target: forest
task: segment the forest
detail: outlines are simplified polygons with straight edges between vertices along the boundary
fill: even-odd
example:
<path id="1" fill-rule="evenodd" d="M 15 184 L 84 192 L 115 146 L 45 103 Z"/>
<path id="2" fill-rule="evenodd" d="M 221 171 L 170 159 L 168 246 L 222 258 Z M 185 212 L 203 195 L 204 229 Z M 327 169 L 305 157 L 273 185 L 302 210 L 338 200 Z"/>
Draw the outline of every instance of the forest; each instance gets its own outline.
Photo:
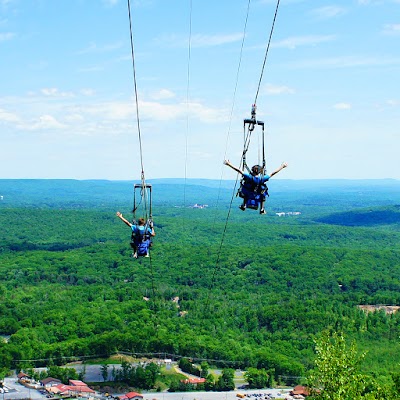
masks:
<path id="1" fill-rule="evenodd" d="M 366 354 L 362 362 L 362 370 L 384 381 L 400 368 L 400 313 L 381 308 L 374 312 L 363 311 L 359 305 L 400 306 L 400 181 L 276 181 L 271 185 L 266 216 L 250 210 L 243 212 L 238 209 L 240 200 L 235 198 L 234 182 L 161 180 L 153 182 L 153 215 L 156 234 L 150 257 L 137 259 L 131 257 L 129 228 L 115 216 L 118 210 L 131 219 L 132 197 L 132 181 L 0 180 L 0 336 L 0 371 L 49 365 L 61 365 L 70 360 L 109 356 L 119 351 L 141 354 L 165 353 L 178 359 L 183 357 L 221 367 L 249 369 L 256 368 L 272 371 L 274 382 L 300 382 L 313 366 L 315 356 L 314 341 L 325 331 L 342 332 Z M 194 204 L 208 205 L 197 209 Z"/>

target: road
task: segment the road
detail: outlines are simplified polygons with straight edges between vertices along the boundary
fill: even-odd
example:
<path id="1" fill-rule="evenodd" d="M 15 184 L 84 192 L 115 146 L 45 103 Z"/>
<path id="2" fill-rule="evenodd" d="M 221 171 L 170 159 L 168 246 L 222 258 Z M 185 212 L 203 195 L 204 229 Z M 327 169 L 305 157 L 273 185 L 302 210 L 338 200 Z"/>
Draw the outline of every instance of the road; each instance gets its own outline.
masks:
<path id="1" fill-rule="evenodd" d="M 102 365 L 78 364 L 69 364 L 68 367 L 73 368 L 79 373 L 85 368 L 85 371 L 83 380 L 87 382 L 104 382 L 101 372 Z M 236 370 L 234 379 L 237 386 L 243 385 L 245 382 L 243 374 L 243 371 Z M 108 380 L 113 380 L 112 373 L 113 367 L 117 370 L 121 368 L 121 364 L 110 364 L 108 367 Z M 189 377 L 191 375 L 185 373 L 179 369 L 176 364 L 172 364 L 169 368 L 174 368 L 178 372 Z M 222 373 L 222 370 L 215 369 L 211 371 L 218 376 Z M 196 378 L 196 376 L 192 376 L 192 377 Z"/>

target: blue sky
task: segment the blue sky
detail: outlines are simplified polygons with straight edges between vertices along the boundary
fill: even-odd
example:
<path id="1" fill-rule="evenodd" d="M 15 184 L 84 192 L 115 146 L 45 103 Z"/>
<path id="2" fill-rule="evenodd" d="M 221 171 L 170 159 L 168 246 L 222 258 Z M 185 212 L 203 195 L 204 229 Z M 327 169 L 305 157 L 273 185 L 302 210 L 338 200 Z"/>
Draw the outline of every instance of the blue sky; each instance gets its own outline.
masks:
<path id="1" fill-rule="evenodd" d="M 0 161 L 0 178 L 55 178 L 131 180 L 140 178 L 140 166 L 127 0 L 0 0 Z M 272 171 L 284 160 L 290 165 L 277 176 L 282 179 L 363 179 L 400 178 L 400 0 L 281 0 L 277 18 L 257 101 L 257 118 L 266 122 L 266 147 L 268 172 Z M 142 138 L 145 179 L 172 177 L 234 179 L 235 173 L 222 165 L 224 157 L 239 165 L 243 143 L 243 118 L 250 118 L 250 110 L 256 94 L 276 4 L 276 0 L 251 0 L 242 54 L 241 50 L 248 0 L 131 0 L 140 129 Z M 249 163 L 257 162 L 257 155 L 249 152 Z M 255 137 L 250 148 L 256 152 L 259 146 Z"/>

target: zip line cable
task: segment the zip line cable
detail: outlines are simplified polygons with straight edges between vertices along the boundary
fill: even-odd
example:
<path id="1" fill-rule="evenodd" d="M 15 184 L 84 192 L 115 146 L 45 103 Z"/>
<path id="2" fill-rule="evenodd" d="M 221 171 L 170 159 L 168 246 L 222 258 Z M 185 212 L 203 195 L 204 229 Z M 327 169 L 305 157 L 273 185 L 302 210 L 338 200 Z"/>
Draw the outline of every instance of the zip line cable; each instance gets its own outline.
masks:
<path id="1" fill-rule="evenodd" d="M 189 122 L 190 100 L 190 78 L 191 56 L 192 28 L 192 15 L 193 9 L 192 4 L 192 0 L 188 0 L 189 8 L 189 12 L 188 16 L 189 20 L 188 27 L 188 42 L 187 59 L 186 92 L 186 124 L 185 139 L 184 162 L 184 171 L 183 194 L 183 208 L 181 216 L 182 233 L 186 231 L 186 220 L 187 216 L 186 201 L 187 177 L 188 155 L 188 141 L 190 129 Z M 176 291 L 180 300 L 182 300 L 183 296 L 183 289 L 179 287 Z M 183 263 L 180 263 L 180 275 L 184 277 L 184 267 Z"/>
<path id="2" fill-rule="evenodd" d="M 144 201 L 145 215 L 148 216 L 148 207 L 147 192 L 145 189 L 146 182 L 145 181 L 144 167 L 143 154 L 142 137 L 141 133 L 139 111 L 139 107 L 136 73 L 136 68 L 134 50 L 133 34 L 132 27 L 132 22 L 131 11 L 130 0 L 127 0 L 129 21 L 130 42 L 131 48 L 131 54 L 133 77 L 133 82 L 135 98 L 136 116 L 138 136 L 141 173 L 142 194 Z"/>
<path id="3" fill-rule="evenodd" d="M 216 265 L 213 272 L 211 284 L 208 292 L 210 292 L 214 286 L 216 278 L 216 275 L 220 268 L 219 264 L 223 245 L 225 239 L 228 223 L 237 186 L 238 180 L 238 175 L 237 175 L 231 199 L 230 201 L 228 213 L 225 221 L 225 225 L 217 255 Z M 272 25 L 262 67 L 254 103 L 256 105 L 265 67 L 268 54 L 271 42 L 277 14 L 279 8 L 280 0 L 277 0 L 277 2 Z M 238 80 L 242 57 L 245 36 L 248 19 L 250 4 L 251 0 L 249 0 L 248 4 L 246 17 L 243 36 L 238 67 L 235 87 L 233 104 L 232 106 L 227 141 L 228 143 L 231 124 Z M 243 157 L 247 151 L 250 143 L 251 130 L 249 129 L 244 138 L 244 149 L 240 165 L 245 166 Z M 209 304 L 209 293 L 208 293 L 205 310 L 207 309 Z M 263 160 L 265 160 L 265 151 L 263 147 Z M 226 153 L 227 144 L 226 142 L 225 155 L 226 157 Z"/>
<path id="4" fill-rule="evenodd" d="M 236 74 L 236 79 L 235 83 L 231 109 L 228 129 L 224 155 L 224 159 L 226 158 L 227 150 L 231 129 L 234 109 L 239 78 L 241 65 L 242 62 L 244 45 L 247 28 L 250 6 L 251 0 L 248 0 L 247 9 L 240 51 L 239 56 L 238 66 Z M 223 231 L 217 255 L 216 263 L 214 269 L 211 281 L 211 285 L 208 291 L 211 291 L 215 283 L 216 275 L 220 268 L 219 266 L 222 249 L 226 235 L 227 228 L 229 220 L 233 202 L 235 195 L 238 180 L 237 176 L 231 198 L 227 216 L 225 220 L 224 230 Z M 222 170 L 221 175 L 219 188 L 216 207 L 216 214 L 217 212 L 217 208 L 220 197 L 222 177 Z M 209 296 L 207 296 L 205 309 L 208 309 Z M 216 216 L 214 219 L 214 228 L 216 221 Z"/>
<path id="5" fill-rule="evenodd" d="M 239 57 L 238 66 L 236 74 L 236 78 L 234 90 L 233 97 L 232 105 L 230 113 L 229 124 L 226 143 L 225 148 L 224 158 L 226 158 L 227 150 L 228 143 L 230 135 L 233 116 L 234 109 L 235 105 L 237 89 L 238 85 L 239 77 L 241 66 L 243 56 L 243 52 L 248 20 L 251 0 L 248 0 L 247 10 L 246 15 L 241 45 Z"/>
<path id="6" fill-rule="evenodd" d="M 134 46 L 133 42 L 132 23 L 131 13 L 130 0 L 127 0 L 128 6 L 129 21 L 130 35 L 131 53 L 132 65 L 133 75 L 133 79 L 135 98 L 136 111 L 137 121 L 138 136 L 139 142 L 140 156 L 141 172 L 142 180 L 144 180 L 144 173 L 143 154 L 141 134 L 139 114 L 138 99 L 137 89 L 136 70 L 135 65 Z"/>
<path id="7" fill-rule="evenodd" d="M 189 125 L 189 118 L 190 86 L 190 78 L 191 56 L 192 27 L 192 11 L 193 9 L 192 4 L 192 0 L 189 0 L 189 24 L 188 39 L 187 62 L 186 89 L 186 125 L 185 138 L 184 161 L 184 171 L 183 194 L 183 209 L 181 221 L 182 225 L 182 230 L 185 231 L 186 218 L 186 195 L 187 183 L 188 149 Z M 183 266 L 181 266 L 181 272 L 183 272 Z"/>
<path id="8" fill-rule="evenodd" d="M 226 159 L 227 154 L 227 150 L 231 132 L 232 122 L 237 90 L 242 60 L 243 56 L 243 52 L 248 20 L 251 0 L 248 0 L 247 10 L 246 15 L 241 45 L 239 57 L 238 66 L 236 74 L 236 79 L 234 89 L 231 109 L 230 113 L 229 122 L 226 140 L 224 154 L 224 159 Z M 220 178 L 218 194 L 217 198 L 216 207 L 217 209 L 220 198 L 221 191 L 221 187 L 223 172 L 223 166 L 221 169 L 221 174 Z M 215 227 L 216 214 L 215 213 L 214 223 Z M 236 188 L 236 183 L 235 186 Z"/>
<path id="9" fill-rule="evenodd" d="M 136 72 L 135 63 L 134 48 L 132 28 L 132 22 L 130 0 L 127 0 L 129 23 L 130 40 L 131 48 L 131 53 L 133 76 L 133 81 L 135 97 L 136 113 L 137 119 L 137 123 L 139 146 L 140 157 L 141 173 L 141 182 L 142 186 L 141 195 L 144 200 L 145 214 L 148 215 L 148 205 L 147 192 L 145 180 L 144 169 L 143 155 L 142 138 L 141 134 L 139 113 L 138 96 L 137 87 Z M 150 251 L 149 257 L 149 261 L 151 277 L 151 282 L 153 297 L 153 309 L 155 317 L 154 324 L 156 333 L 158 336 L 158 319 L 156 311 L 156 302 L 155 304 L 156 293 L 154 279 L 154 273 L 151 253 Z"/>
<path id="10" fill-rule="evenodd" d="M 278 10 L 279 8 L 280 0 L 277 0 L 277 2 L 274 16 L 272 24 L 268 42 L 266 50 L 263 64 L 261 72 L 257 90 L 254 102 L 254 104 L 257 104 L 257 101 L 261 84 L 263 76 L 267 58 L 268 53 L 271 41 L 277 15 Z"/>
<path id="11" fill-rule="evenodd" d="M 219 246 L 217 254 L 217 258 L 216 261 L 211 280 L 211 284 L 209 288 L 208 287 L 208 292 L 204 309 L 204 312 L 208 311 L 210 297 L 210 293 L 213 288 L 215 283 L 217 274 L 219 271 L 221 267 L 220 266 L 220 260 L 223 246 L 226 235 L 227 229 L 228 224 L 232 208 L 232 206 L 235 195 L 238 179 L 236 179 L 235 185 L 232 194 L 227 215 L 225 221 L 224 228 Z"/>
<path id="12" fill-rule="evenodd" d="M 186 191 L 187 175 L 188 153 L 188 147 L 189 125 L 189 112 L 190 108 L 189 104 L 190 98 L 190 76 L 191 54 L 191 48 L 192 26 L 192 0 L 189 0 L 189 27 L 188 50 L 187 73 L 187 79 L 186 102 L 186 123 L 185 146 L 185 152 L 184 175 L 184 191 L 183 196 L 184 208 L 186 204 Z"/>

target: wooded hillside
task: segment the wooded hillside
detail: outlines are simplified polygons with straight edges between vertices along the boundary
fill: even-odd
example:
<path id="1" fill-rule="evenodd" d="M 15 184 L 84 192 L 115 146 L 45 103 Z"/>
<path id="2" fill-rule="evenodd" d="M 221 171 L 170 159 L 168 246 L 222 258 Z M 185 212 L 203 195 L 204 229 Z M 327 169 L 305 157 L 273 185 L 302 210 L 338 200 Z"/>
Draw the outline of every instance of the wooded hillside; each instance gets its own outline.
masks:
<path id="1" fill-rule="evenodd" d="M 284 376 L 303 376 L 313 363 L 313 338 L 326 329 L 343 331 L 363 349 L 369 350 L 363 364 L 366 371 L 386 375 L 398 368 L 400 361 L 400 313 L 364 312 L 358 305 L 400 305 L 400 229 L 398 206 L 400 202 L 400 184 L 394 182 L 374 188 L 359 183 L 356 189 L 333 184 L 331 190 L 318 190 L 318 184 L 299 189 L 298 183 L 280 182 L 271 193 L 265 216 L 252 211 L 241 212 L 237 207 L 239 200 L 235 199 L 228 218 L 231 189 L 197 185 L 186 188 L 188 203 L 182 205 L 182 186 L 154 183 L 154 217 L 156 236 L 150 258 L 135 260 L 130 257 L 129 230 L 114 214 L 118 209 L 128 217 L 132 204 L 131 184 L 126 182 L 80 181 L 0 181 L 0 193 L 4 197 L 0 204 L 0 334 L 10 336 L 8 343 L 0 341 L 0 364 L 5 368 L 63 363 L 69 357 L 106 356 L 117 351 L 164 353 L 210 360 L 215 365 L 241 367 L 262 367 L 273 371 L 276 380 L 284 380 Z M 193 203 L 208 204 L 206 209 L 189 208 Z M 278 218 L 276 212 L 290 213 Z"/>

